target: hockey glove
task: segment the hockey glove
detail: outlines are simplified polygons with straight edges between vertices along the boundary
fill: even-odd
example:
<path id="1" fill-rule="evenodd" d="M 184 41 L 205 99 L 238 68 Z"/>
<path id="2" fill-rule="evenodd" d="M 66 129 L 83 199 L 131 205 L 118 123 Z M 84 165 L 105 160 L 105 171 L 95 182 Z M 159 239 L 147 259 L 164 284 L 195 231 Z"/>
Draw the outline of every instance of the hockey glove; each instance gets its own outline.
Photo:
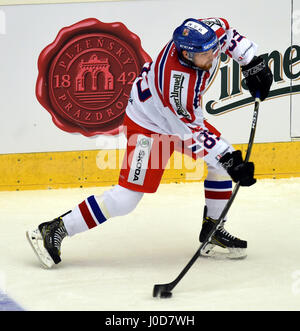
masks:
<path id="1" fill-rule="evenodd" d="M 256 92 L 259 91 L 260 93 L 260 98 L 262 102 L 268 95 L 270 88 L 272 84 L 273 80 L 273 75 L 271 71 L 266 63 L 262 57 L 258 57 L 254 56 L 250 63 L 242 67 L 242 72 L 245 78 L 245 81 L 251 95 L 255 98 Z"/>
<path id="2" fill-rule="evenodd" d="M 226 153 L 219 161 L 226 170 L 231 177 L 234 182 L 240 182 L 240 186 L 250 186 L 255 184 L 256 180 L 254 177 L 254 162 L 244 162 L 243 160 L 241 151 L 238 150 L 231 153 Z"/>

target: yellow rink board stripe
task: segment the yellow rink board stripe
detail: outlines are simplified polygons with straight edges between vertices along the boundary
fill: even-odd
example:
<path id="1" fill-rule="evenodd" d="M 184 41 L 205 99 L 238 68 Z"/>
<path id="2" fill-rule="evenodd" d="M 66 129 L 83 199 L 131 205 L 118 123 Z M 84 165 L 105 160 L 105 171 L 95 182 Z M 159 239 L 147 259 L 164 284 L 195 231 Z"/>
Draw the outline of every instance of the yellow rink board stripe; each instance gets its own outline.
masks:
<path id="1" fill-rule="evenodd" d="M 124 150 L 92 150 L 88 151 L 54 152 L 15 154 L 0 154 L 0 191 L 67 188 L 101 186 L 110 186 L 118 183 L 119 170 L 122 164 Z M 251 161 L 255 162 L 255 174 L 256 178 L 277 178 L 300 177 L 300 142 L 294 142 L 270 143 L 262 143 L 254 144 L 251 156 Z M 206 167 L 202 159 L 195 161 L 188 157 L 182 157 L 182 154 L 175 152 L 171 158 L 162 178 L 162 183 L 174 183 L 196 181 L 202 181 L 206 176 Z M 233 145 L 237 149 L 241 149 L 245 156 L 247 144 Z"/>

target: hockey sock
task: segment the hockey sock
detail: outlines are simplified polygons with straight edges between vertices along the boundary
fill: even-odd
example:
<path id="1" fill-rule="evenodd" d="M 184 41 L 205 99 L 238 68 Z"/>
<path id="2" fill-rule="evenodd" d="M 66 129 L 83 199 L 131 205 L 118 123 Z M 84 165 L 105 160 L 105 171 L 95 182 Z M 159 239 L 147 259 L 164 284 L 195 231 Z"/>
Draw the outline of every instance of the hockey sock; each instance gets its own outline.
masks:
<path id="1" fill-rule="evenodd" d="M 207 208 L 207 216 L 214 219 L 218 219 L 222 212 L 226 204 L 232 193 L 232 180 L 224 180 L 220 181 L 214 180 L 205 180 L 204 182 L 205 196 L 205 200 Z"/>
<path id="2" fill-rule="evenodd" d="M 63 219 L 64 224 L 69 236 L 72 236 L 76 234 L 93 228 L 103 223 L 108 219 L 113 217 L 125 215 L 131 212 L 136 206 L 143 196 L 143 193 L 133 191 L 117 185 L 111 189 L 106 191 L 100 196 L 90 196 L 73 209 L 72 212 L 64 216 Z"/>

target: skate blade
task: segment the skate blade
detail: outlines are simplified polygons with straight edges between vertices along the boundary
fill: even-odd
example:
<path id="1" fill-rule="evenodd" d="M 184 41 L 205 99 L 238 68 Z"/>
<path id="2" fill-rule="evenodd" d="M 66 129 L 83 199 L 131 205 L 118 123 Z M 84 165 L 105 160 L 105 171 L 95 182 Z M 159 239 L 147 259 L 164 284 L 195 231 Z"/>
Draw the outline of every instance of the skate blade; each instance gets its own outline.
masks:
<path id="1" fill-rule="evenodd" d="M 55 264 L 53 260 L 46 249 L 44 247 L 42 237 L 40 231 L 37 229 L 33 230 L 26 231 L 26 236 L 33 250 L 44 268 L 49 269 Z"/>
<path id="2" fill-rule="evenodd" d="M 205 257 L 217 259 L 243 259 L 247 257 L 246 249 L 244 248 L 224 248 L 226 249 L 217 246 L 213 244 L 208 244 L 203 251 L 200 252 L 200 256 Z"/>

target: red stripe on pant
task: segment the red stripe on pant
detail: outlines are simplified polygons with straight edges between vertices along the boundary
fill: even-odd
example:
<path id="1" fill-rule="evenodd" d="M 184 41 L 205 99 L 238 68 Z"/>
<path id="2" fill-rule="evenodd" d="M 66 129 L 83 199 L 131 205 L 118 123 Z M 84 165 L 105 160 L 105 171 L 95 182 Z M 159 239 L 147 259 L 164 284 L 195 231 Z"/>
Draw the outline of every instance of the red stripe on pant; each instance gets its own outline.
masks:
<path id="1" fill-rule="evenodd" d="M 83 201 L 83 202 L 79 204 L 79 208 L 83 217 L 84 221 L 85 221 L 89 229 L 93 228 L 93 227 L 97 226 L 97 224 L 94 220 L 87 206 L 85 201 Z"/>
<path id="2" fill-rule="evenodd" d="M 218 199 L 227 200 L 231 197 L 232 193 L 232 191 L 216 192 L 218 191 L 209 191 L 205 190 L 205 198 L 210 199 Z"/>

